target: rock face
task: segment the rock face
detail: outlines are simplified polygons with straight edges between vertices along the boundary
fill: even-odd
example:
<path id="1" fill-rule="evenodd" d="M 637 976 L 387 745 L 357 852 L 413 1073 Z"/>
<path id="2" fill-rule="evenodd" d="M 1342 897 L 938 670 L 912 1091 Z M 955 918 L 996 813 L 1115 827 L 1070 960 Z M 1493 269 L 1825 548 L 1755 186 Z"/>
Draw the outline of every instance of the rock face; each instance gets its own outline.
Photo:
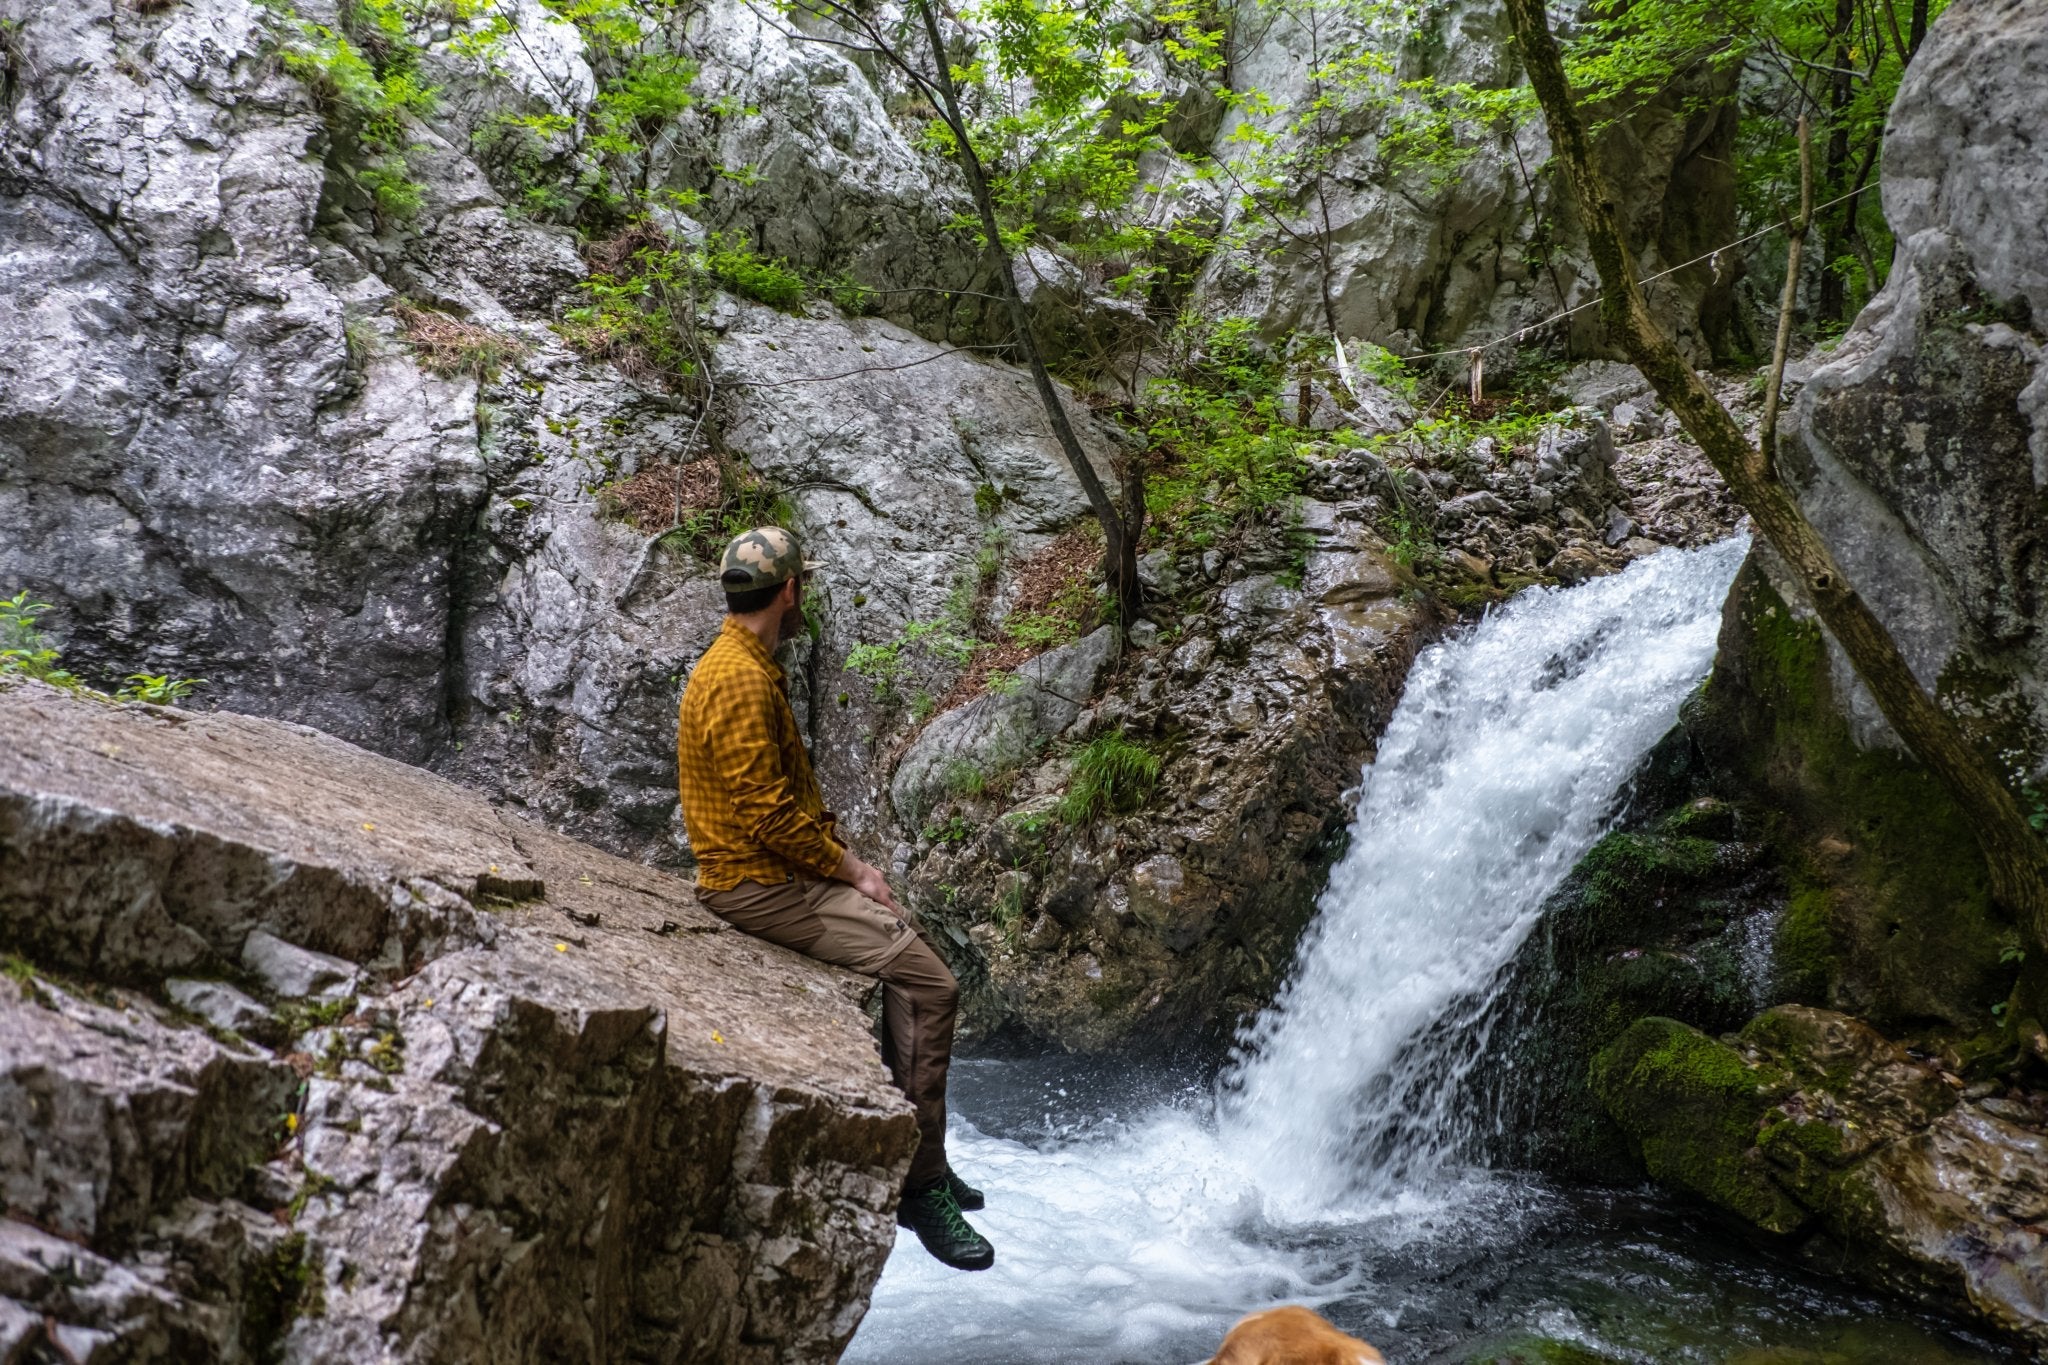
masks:
<path id="1" fill-rule="evenodd" d="M 833 1358 L 853 1332 L 892 1238 L 891 1210 L 916 1137 L 912 1116 L 881 1070 L 862 1016 L 860 982 L 732 932 L 698 906 L 683 883 L 498 812 L 464 789 L 303 728 L 237 716 L 107 704 L 26 682 L 0 692 L 0 717 L 15 739 L 0 761 L 0 928 L 11 978 L 0 986 L 0 1340 L 10 1354 L 46 1332 L 77 1360 L 610 1359 L 794 1362 Z"/>
<path id="2" fill-rule="evenodd" d="M 2034 92 L 2048 61 L 2048 16 L 2028 4 L 1975 0 L 1945 13 L 1899 91 L 1886 143 L 1883 201 L 1901 246 L 1890 281 L 1800 393 L 1782 451 L 1806 512 L 1902 647 L 1918 676 L 2026 781 L 2039 773 L 2048 719 L 2048 645 L 2038 624 L 2044 573 L 2040 485 L 2048 475 L 2048 370 L 2041 329 L 2048 312 L 2048 233 L 2036 208 L 2048 203 L 2048 168 L 2039 156 L 2048 118 Z M 1840 700 L 1861 746 L 1895 745 L 1860 687 L 1843 686 Z"/>
<path id="3" fill-rule="evenodd" d="M 1671 1020 L 1645 1017 L 1597 1056 L 1592 1083 L 1637 1143 L 1652 1174 L 1693 1191 L 1775 1233 L 1813 1233 L 1807 1252 L 1818 1262 L 1848 1268 L 1889 1290 L 1969 1304 L 1986 1320 L 2039 1346 L 2048 1345 L 2048 1241 L 2039 1224 L 2048 1210 L 2048 1109 L 1998 1095 L 1962 1100 L 1941 1072 L 1856 1020 L 1828 1011 L 1788 1004 L 1762 1013 L 1727 1043 Z"/>
<path id="4" fill-rule="evenodd" d="M 13 53 L 0 141 L 0 232 L 10 244 L 0 285 L 0 579 L 62 593 L 78 605 L 67 644 L 82 660 L 151 658 L 178 675 L 206 677 L 224 704 L 283 713 L 350 735 L 379 734 L 385 750 L 418 762 L 444 731 L 440 678 L 451 616 L 452 545 L 485 496 L 469 385 L 438 380 L 399 359 L 352 357 L 344 332 L 350 298 L 323 280 L 313 228 L 322 203 L 321 127 L 305 94 L 268 59 L 264 10 L 248 3 L 203 3 L 120 17 L 12 0 L 0 8 Z"/>
<path id="5" fill-rule="evenodd" d="M 989 696 L 935 720 L 897 765 L 898 816 L 907 840 L 900 856 L 914 902 L 959 945 L 967 1026 L 1082 1050 L 1167 1046 L 1223 1038 L 1276 987 L 1349 819 L 1345 796 L 1391 713 L 1414 653 L 1441 619 L 1359 516 L 1359 509 L 1305 505 L 1306 549 L 1274 545 L 1233 559 L 1221 590 L 1174 565 L 1179 611 L 1155 611 L 1176 624 L 1146 649 L 1129 652 L 1116 676 L 1081 708 L 1035 703 L 1030 682 L 1009 696 Z M 1132 745 L 1158 758 L 1157 786 L 1131 809 L 1062 810 L 1089 744 Z M 1032 741 L 964 783 L 934 783 L 925 776 L 998 715 L 1017 717 L 1008 733 L 1030 732 Z M 1049 673 L 1077 673 L 1046 654 Z"/>
<path id="6" fill-rule="evenodd" d="M 1025 554 L 1086 510 L 1022 375 L 879 320 L 788 314 L 728 297 L 707 301 L 712 411 L 576 352 L 550 329 L 588 272 L 569 234 L 510 215 L 469 149 L 497 113 L 582 112 L 596 92 L 578 31 L 529 2 L 491 77 L 437 29 L 421 58 L 443 92 L 411 158 L 424 202 L 408 226 L 382 219 L 352 181 L 342 136 L 276 60 L 286 21 L 254 0 L 197 0 L 110 20 L 18 1 L 0 6 L 12 53 L 0 132 L 0 214 L 10 244 L 0 285 L 0 582 L 58 604 L 56 638 L 76 672 L 107 683 L 140 666 L 206 680 L 206 703 L 289 718 L 467 780 L 619 853 L 688 866 L 673 794 L 673 713 L 680 684 L 723 611 L 701 557 L 648 544 L 670 517 L 640 528 L 605 513 L 606 486 L 719 458 L 779 488 L 796 523 L 827 562 L 817 646 L 798 671 L 800 703 L 814 675 L 832 685 L 848 650 L 932 614 L 993 534 Z M 774 211 L 791 234 L 769 245 L 825 269 L 799 247 L 825 241 L 928 265 L 942 202 L 857 69 L 826 47 L 794 46 L 733 5 L 703 17 L 709 89 L 666 150 L 679 188 L 693 148 L 758 159 L 765 138 L 779 173 L 731 203 L 715 197 L 713 227 Z M 810 711 L 821 770 L 850 829 L 870 826 L 869 708 L 857 697 Z M 403 323 L 400 302 L 437 309 L 494 338 L 513 356 L 498 373 L 437 375 Z M 774 117 L 720 127 L 712 96 L 765 104 Z M 797 195 L 813 216 L 791 218 L 769 192 Z M 1107 471 L 1108 446 L 1084 418 L 1083 435 Z"/>
<path id="7" fill-rule="evenodd" d="M 1530 326 L 1596 298 L 1598 283 L 1561 181 L 1532 179 L 1551 157 L 1540 119 L 1467 148 L 1451 169 L 1417 154 L 1409 121 L 1417 109 L 1396 95 L 1359 97 L 1342 77 L 1315 91 L 1311 75 L 1359 37 L 1392 56 L 1395 80 L 1502 90 L 1518 80 L 1505 13 L 1496 6 L 1455 3 L 1434 7 L 1418 25 L 1407 13 L 1387 19 L 1390 31 L 1355 33 L 1356 18 L 1327 9 L 1277 15 L 1254 29 L 1231 68 L 1237 90 L 1260 89 L 1275 101 L 1275 113 L 1262 116 L 1257 101 L 1240 102 L 1222 122 L 1213 147 L 1218 158 L 1244 157 L 1252 125 L 1276 140 L 1272 153 L 1286 183 L 1280 206 L 1292 230 L 1256 229 L 1244 250 L 1219 253 L 1204 276 L 1203 288 L 1272 333 L 1329 331 L 1406 352 L 1445 349 Z M 1705 79 L 1680 80 L 1615 121 L 1599 149 L 1646 274 L 1691 261 L 1734 237 L 1734 70 Z M 1733 303 L 1736 269 L 1701 263 L 1679 273 L 1658 300 L 1665 325 L 1702 359 L 1751 351 Z M 1579 355 L 1603 345 L 1598 315 L 1590 308 L 1559 324 Z M 1322 120 L 1348 140 L 1317 151 L 1317 125 L 1298 114 L 1319 94 L 1335 110 Z M 1490 350 L 1486 366 L 1503 374 L 1517 359 L 1511 347 Z M 1244 211 L 1234 197 L 1223 209 L 1227 234 Z M 1319 184 L 1299 168 L 1320 161 L 1328 168 Z"/>

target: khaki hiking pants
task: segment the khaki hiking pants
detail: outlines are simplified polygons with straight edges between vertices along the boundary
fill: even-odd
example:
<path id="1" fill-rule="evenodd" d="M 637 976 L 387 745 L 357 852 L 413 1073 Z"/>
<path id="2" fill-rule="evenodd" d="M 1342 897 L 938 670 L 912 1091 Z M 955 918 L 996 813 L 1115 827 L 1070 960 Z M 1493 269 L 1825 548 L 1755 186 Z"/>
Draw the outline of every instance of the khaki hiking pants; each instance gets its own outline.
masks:
<path id="1" fill-rule="evenodd" d="M 894 1082 L 914 1106 L 921 1139 L 905 1187 L 916 1190 L 937 1180 L 945 1173 L 946 1088 L 958 1000 L 957 981 L 916 923 L 901 919 L 845 882 L 799 876 L 774 886 L 748 880 L 727 891 L 700 891 L 701 900 L 735 928 L 818 960 L 878 979 L 883 983 L 882 1058 Z"/>

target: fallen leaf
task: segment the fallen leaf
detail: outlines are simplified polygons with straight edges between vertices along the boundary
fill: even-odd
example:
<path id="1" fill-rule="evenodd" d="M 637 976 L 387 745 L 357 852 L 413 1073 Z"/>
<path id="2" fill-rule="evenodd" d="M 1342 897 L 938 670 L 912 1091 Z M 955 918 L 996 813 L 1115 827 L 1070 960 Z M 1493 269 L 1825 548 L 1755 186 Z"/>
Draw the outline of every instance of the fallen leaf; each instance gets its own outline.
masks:
<path id="1" fill-rule="evenodd" d="M 499 865 L 490 864 L 488 870 L 491 874 L 495 874 L 499 872 Z"/>
<path id="2" fill-rule="evenodd" d="M 435 1001 L 431 998 L 426 998 L 423 1003 L 423 1007 L 429 1009 L 433 1008 Z"/>
<path id="3" fill-rule="evenodd" d="M 711 1035 L 711 1039 L 714 1044 L 724 1044 L 725 1040 L 719 1032 L 714 1030 Z"/>
<path id="4" fill-rule="evenodd" d="M 372 822 L 364 822 L 360 827 L 367 832 L 374 832 L 377 826 Z"/>
<path id="5" fill-rule="evenodd" d="M 564 942 L 557 942 L 554 946 L 556 951 L 566 953 L 568 949 L 568 944 Z"/>
<path id="6" fill-rule="evenodd" d="M 285 1122 L 288 1132 L 296 1134 L 300 1125 L 299 1116 L 295 1113 L 286 1114 Z"/>

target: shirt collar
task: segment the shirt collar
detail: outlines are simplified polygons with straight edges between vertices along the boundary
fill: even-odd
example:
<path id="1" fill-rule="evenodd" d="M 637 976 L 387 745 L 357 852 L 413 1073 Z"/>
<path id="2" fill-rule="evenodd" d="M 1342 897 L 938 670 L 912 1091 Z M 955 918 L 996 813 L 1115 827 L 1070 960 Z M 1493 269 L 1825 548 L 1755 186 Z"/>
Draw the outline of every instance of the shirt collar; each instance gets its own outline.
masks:
<path id="1" fill-rule="evenodd" d="M 729 614 L 725 619 L 722 633 L 735 639 L 739 646 L 762 665 L 774 682 L 781 683 L 784 679 L 784 672 L 776 662 L 772 654 L 754 633 Z"/>

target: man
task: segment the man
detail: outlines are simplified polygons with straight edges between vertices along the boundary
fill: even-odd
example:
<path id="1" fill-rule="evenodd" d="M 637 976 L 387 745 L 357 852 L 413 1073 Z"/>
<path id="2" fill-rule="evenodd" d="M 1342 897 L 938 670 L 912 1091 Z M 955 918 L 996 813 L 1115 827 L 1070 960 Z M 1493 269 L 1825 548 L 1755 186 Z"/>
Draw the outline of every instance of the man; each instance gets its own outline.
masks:
<path id="1" fill-rule="evenodd" d="M 962 1209 L 980 1209 L 983 1197 L 952 1172 L 945 1154 L 945 1095 L 958 995 L 956 981 L 927 937 L 898 903 L 882 874 L 844 846 L 820 794 L 773 651 L 801 632 L 805 574 L 818 567 L 804 561 L 794 535 L 769 526 L 743 533 L 726 548 L 719 573 L 729 613 L 720 635 L 695 666 L 679 706 L 678 763 L 681 801 L 704 903 L 734 927 L 816 959 L 878 979 L 883 983 L 882 1060 L 916 1111 L 920 1137 L 897 1215 L 933 1256 L 956 1269 L 979 1270 L 993 1264 L 994 1248 L 962 1217 Z"/>

